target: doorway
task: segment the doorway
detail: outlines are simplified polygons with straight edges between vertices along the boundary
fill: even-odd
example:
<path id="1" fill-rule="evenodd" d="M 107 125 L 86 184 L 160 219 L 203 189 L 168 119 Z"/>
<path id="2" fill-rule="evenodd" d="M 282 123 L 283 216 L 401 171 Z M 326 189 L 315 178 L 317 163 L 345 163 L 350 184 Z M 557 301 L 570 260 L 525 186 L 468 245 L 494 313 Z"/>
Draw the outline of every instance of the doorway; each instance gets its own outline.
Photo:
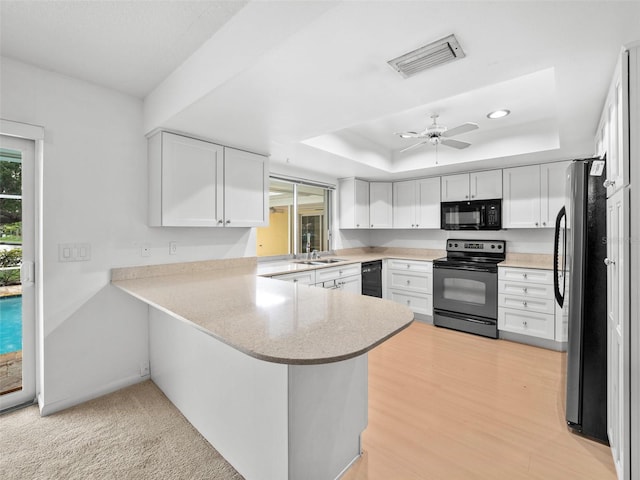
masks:
<path id="1" fill-rule="evenodd" d="M 0 135 L 0 411 L 34 401 L 36 380 L 35 375 L 35 249 L 35 141 Z"/>

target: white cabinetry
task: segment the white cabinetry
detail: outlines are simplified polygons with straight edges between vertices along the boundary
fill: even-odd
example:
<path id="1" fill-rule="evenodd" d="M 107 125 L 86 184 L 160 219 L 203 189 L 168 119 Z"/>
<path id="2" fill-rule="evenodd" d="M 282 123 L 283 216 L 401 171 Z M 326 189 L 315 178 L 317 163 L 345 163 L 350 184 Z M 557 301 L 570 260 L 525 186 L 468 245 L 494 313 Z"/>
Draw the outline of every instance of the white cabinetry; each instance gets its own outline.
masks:
<path id="1" fill-rule="evenodd" d="M 433 316 L 433 299 L 432 295 L 433 283 L 433 275 L 432 277 L 433 266 L 432 262 L 424 261 L 392 259 L 387 259 L 385 268 L 387 277 L 386 285 L 385 298 L 401 303 L 407 306 L 416 313 Z"/>
<path id="2" fill-rule="evenodd" d="M 357 294 L 361 294 L 362 289 L 361 278 L 361 263 L 327 268 L 323 268 L 316 270 L 315 285 L 324 288 L 335 289 L 339 289 Z"/>
<path id="3" fill-rule="evenodd" d="M 607 196 L 609 197 L 621 188 L 629 184 L 629 132 L 628 128 L 629 122 L 629 91 L 625 82 L 629 79 L 629 57 L 627 52 L 623 52 L 617 64 L 598 127 L 596 141 L 596 153 L 600 156 L 606 155 L 606 176 Z"/>
<path id="4" fill-rule="evenodd" d="M 503 204 L 503 228 L 553 228 L 556 215 L 564 203 L 566 176 L 566 169 L 570 162 L 559 162 L 555 163 L 509 168 L 503 170 L 504 199 Z"/>
<path id="5" fill-rule="evenodd" d="M 370 228 L 369 215 L 369 205 L 370 197 L 369 182 L 362 180 L 353 178 L 339 179 L 339 227 L 345 229 L 351 229 Z"/>
<path id="6" fill-rule="evenodd" d="M 499 272 L 498 297 L 498 330 L 506 331 L 561 342 L 566 342 L 566 328 L 556 329 L 556 321 L 562 322 L 562 317 L 556 320 L 556 310 L 553 289 L 553 270 L 546 270 L 500 267 Z"/>
<path id="7" fill-rule="evenodd" d="M 208 142 L 167 132 L 158 132 L 149 139 L 149 222 L 150 226 L 217 227 L 247 227 L 268 225 L 268 163 L 266 157 L 225 147 Z"/>
<path id="8" fill-rule="evenodd" d="M 393 227 L 405 229 L 408 228 L 421 228 L 430 229 L 440 228 L 440 177 L 430 178 L 397 182 L 393 182 Z"/>
<path id="9" fill-rule="evenodd" d="M 287 281 L 300 284 L 308 285 L 312 285 L 316 283 L 316 274 L 315 270 L 308 270 L 304 271 L 286 274 L 277 275 L 270 277 L 274 279 Z"/>
<path id="10" fill-rule="evenodd" d="M 371 182 L 369 185 L 370 191 L 369 212 L 370 228 L 392 228 L 393 224 L 392 187 L 392 182 Z"/>
<path id="11" fill-rule="evenodd" d="M 502 198 L 503 191 L 502 184 L 502 170 L 492 170 L 490 171 L 475 172 L 453 175 L 443 176 L 441 180 L 442 185 L 441 194 L 441 198 L 442 202 L 473 200 L 493 199 Z"/>

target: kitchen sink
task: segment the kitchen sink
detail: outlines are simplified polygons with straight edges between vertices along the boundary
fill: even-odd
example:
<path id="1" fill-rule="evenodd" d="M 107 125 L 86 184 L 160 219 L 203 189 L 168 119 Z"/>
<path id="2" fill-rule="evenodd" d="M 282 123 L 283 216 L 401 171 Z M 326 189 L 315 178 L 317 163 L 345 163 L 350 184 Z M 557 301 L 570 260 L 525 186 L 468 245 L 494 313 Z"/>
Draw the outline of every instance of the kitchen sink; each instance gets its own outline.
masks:
<path id="1" fill-rule="evenodd" d="M 335 263 L 342 262 L 346 261 L 344 259 L 328 258 L 325 259 L 301 260 L 294 262 L 296 263 L 312 265 L 325 265 Z"/>

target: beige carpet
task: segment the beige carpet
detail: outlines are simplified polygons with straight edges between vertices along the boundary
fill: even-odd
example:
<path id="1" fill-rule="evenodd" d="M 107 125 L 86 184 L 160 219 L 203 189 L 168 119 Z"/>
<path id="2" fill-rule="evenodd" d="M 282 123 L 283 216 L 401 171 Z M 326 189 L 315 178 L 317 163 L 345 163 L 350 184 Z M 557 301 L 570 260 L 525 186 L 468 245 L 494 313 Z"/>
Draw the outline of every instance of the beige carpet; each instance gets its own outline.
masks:
<path id="1" fill-rule="evenodd" d="M 238 480 L 243 479 L 222 457 L 187 421 L 151 381 L 147 381 L 47 417 L 40 417 L 37 407 L 33 406 L 0 416 L 0 475 L 3 480 L 24 479 L 137 479 L 197 479 Z"/>

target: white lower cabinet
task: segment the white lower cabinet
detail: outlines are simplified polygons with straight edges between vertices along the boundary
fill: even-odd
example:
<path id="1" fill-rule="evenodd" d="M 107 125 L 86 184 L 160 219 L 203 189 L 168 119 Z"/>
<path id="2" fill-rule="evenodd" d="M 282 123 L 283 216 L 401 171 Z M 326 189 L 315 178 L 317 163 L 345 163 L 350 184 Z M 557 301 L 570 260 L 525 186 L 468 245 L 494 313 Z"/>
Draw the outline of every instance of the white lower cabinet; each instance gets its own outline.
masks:
<path id="1" fill-rule="evenodd" d="M 385 260 L 386 282 L 386 287 L 384 293 L 384 298 L 406 305 L 415 313 L 431 316 L 433 315 L 433 298 L 432 294 L 433 282 L 432 272 L 433 266 L 432 262 L 428 261 L 407 260 L 395 259 Z"/>
<path id="2" fill-rule="evenodd" d="M 306 271 L 298 272 L 287 274 L 276 275 L 270 278 L 281 280 L 307 285 L 312 285 L 316 283 L 316 270 L 308 270 Z"/>
<path id="3" fill-rule="evenodd" d="M 498 299 L 498 329 L 504 331 L 561 342 L 566 342 L 566 328 L 557 328 L 556 322 L 563 323 L 562 311 L 557 309 L 553 289 L 553 271 L 549 270 L 504 267 L 499 267 Z"/>
<path id="4" fill-rule="evenodd" d="M 323 268 L 316 270 L 315 286 L 330 289 L 338 289 L 352 293 L 361 294 L 362 289 L 361 272 L 361 263 L 351 264 L 342 266 L 327 268 Z"/>

